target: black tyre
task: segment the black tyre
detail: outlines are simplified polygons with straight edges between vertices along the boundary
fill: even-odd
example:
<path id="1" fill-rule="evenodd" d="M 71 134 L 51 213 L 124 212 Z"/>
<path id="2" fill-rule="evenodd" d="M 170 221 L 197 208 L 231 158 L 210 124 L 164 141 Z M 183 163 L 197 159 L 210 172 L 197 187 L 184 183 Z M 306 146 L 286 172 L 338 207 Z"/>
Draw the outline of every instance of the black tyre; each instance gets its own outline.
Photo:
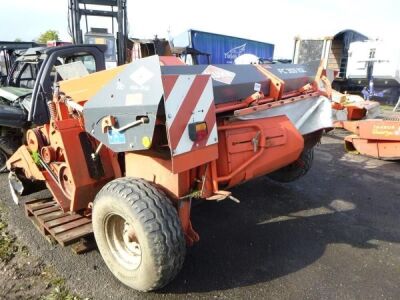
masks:
<path id="1" fill-rule="evenodd" d="M 272 173 L 267 175 L 271 179 L 279 182 L 286 183 L 294 181 L 305 175 L 310 169 L 312 165 L 314 154 L 314 148 L 310 148 L 304 150 L 296 161 L 287 166 L 280 169 Z"/>
<path id="2" fill-rule="evenodd" d="M 0 172 L 2 172 L 6 170 L 6 162 L 11 155 L 18 149 L 21 144 L 21 139 L 17 137 L 11 136 L 2 136 L 4 137 L 0 137 Z"/>
<path id="3" fill-rule="evenodd" d="M 100 252 L 106 264 L 115 277 L 127 286 L 140 291 L 148 291 L 161 288 L 173 280 L 183 265 L 186 249 L 185 239 L 177 212 L 165 194 L 143 179 L 129 178 L 120 178 L 112 181 L 103 187 L 96 197 L 93 209 L 93 228 L 96 241 Z"/>

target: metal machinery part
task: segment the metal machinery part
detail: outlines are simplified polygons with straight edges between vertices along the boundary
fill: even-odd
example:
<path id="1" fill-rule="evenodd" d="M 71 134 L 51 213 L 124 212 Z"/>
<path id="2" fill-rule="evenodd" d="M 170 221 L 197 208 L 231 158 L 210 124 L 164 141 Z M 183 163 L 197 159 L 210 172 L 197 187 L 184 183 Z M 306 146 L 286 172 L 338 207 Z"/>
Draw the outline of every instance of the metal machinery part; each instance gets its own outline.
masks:
<path id="1" fill-rule="evenodd" d="M 136 241 L 137 230 L 146 227 L 139 222 L 132 230 L 132 220 L 111 212 L 121 210 L 115 201 L 107 202 L 106 192 L 125 199 L 120 205 L 137 205 L 147 197 L 150 204 L 170 197 L 176 210 L 163 224 L 180 224 L 181 229 L 172 228 L 171 239 L 182 231 L 189 246 L 200 240 L 190 221 L 191 198 L 211 200 L 236 199 L 231 195 L 230 188 L 259 176 L 267 175 L 296 161 L 305 147 L 310 149 L 318 142 L 323 130 L 332 126 L 329 97 L 330 87 L 321 83 L 321 68 L 301 65 L 197 66 L 187 67 L 177 58 L 152 56 L 109 70 L 95 73 L 79 79 L 60 82 L 53 98 L 54 111 L 51 120 L 28 134 L 28 146 L 22 146 L 7 162 L 8 169 L 22 171 L 26 178 L 45 181 L 63 212 L 80 212 L 90 210 L 94 203 L 94 214 L 96 214 L 96 195 L 103 195 L 104 208 L 111 205 L 110 216 L 106 220 L 109 244 L 102 243 L 101 249 L 113 249 L 118 252 L 116 260 L 127 269 L 136 267 L 138 261 L 149 257 L 141 241 Z M 170 269 L 167 276 L 153 285 L 131 285 L 116 275 L 124 283 L 142 290 L 154 289 L 166 284 L 178 271 Z M 165 214 L 153 213 L 160 208 L 154 204 L 146 218 L 155 215 L 155 222 Z M 92 220 L 97 227 L 102 226 L 100 220 Z M 182 263 L 182 259 L 176 256 L 178 268 Z M 133 195 L 136 200 L 127 201 Z M 164 209 L 169 210 L 169 203 Z M 107 260 L 109 266 L 114 265 Z"/>
<path id="2" fill-rule="evenodd" d="M 117 214 L 108 215 L 104 225 L 108 243 L 110 248 L 118 260 L 125 268 L 130 269 L 137 269 L 141 262 L 142 258 L 142 253 L 140 245 L 133 228 L 123 217 Z"/>
<path id="3" fill-rule="evenodd" d="M 345 121 L 339 122 L 341 127 L 353 133 L 350 135 L 345 137 L 345 150 L 349 152 L 356 152 L 360 154 L 384 160 L 400 160 L 400 119 L 395 117 L 388 120 L 376 119 L 372 119 L 357 121 Z"/>

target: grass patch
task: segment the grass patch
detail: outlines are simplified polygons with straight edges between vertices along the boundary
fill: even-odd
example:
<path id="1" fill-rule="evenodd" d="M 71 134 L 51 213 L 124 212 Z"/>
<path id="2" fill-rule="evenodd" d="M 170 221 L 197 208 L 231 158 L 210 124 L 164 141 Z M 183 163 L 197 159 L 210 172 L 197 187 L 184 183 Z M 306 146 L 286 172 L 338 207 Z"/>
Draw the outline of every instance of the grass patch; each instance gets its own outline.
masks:
<path id="1" fill-rule="evenodd" d="M 384 111 L 393 111 L 394 107 L 393 105 L 381 104 L 380 103 L 380 108 Z"/>
<path id="2" fill-rule="evenodd" d="M 47 267 L 46 267 L 43 273 L 42 272 L 43 280 L 48 281 L 47 287 L 52 289 L 50 293 L 41 297 L 40 300 L 87 300 L 90 298 L 82 298 L 70 292 L 66 286 L 65 285 L 65 280 L 62 278 L 57 276 L 51 268 Z"/>
<path id="3" fill-rule="evenodd" d="M 58 285 L 60 286 L 56 286 L 51 292 L 51 293 L 45 296 L 43 296 L 39 299 L 44 300 L 83 300 L 83 299 L 73 294 L 63 285 Z"/>
<path id="4" fill-rule="evenodd" d="M 0 261 L 3 262 L 7 263 L 8 262 L 15 256 L 15 252 L 18 251 L 18 247 L 15 243 L 17 239 L 13 236 L 8 233 L 7 229 L 7 223 L 5 217 L 6 210 L 3 204 L 1 202 L 0 205 Z"/>
<path id="5" fill-rule="evenodd" d="M 7 216 L 7 209 L 1 201 L 0 203 L 0 262 L 8 263 L 15 257 L 16 259 L 25 256 L 29 256 L 29 252 L 26 246 L 20 245 L 19 244 L 16 237 L 8 231 Z M 38 279 L 43 282 L 48 282 L 45 290 L 48 294 L 40 297 L 41 300 L 88 300 L 88 298 L 82 298 L 70 292 L 65 285 L 65 280 L 61 278 L 50 268 L 47 266 Z"/>
<path id="6" fill-rule="evenodd" d="M 0 234 L 0 261 L 8 263 L 15 255 L 15 252 L 18 251 L 18 247 L 15 244 L 15 238 L 9 235 L 7 232 L 1 231 Z"/>

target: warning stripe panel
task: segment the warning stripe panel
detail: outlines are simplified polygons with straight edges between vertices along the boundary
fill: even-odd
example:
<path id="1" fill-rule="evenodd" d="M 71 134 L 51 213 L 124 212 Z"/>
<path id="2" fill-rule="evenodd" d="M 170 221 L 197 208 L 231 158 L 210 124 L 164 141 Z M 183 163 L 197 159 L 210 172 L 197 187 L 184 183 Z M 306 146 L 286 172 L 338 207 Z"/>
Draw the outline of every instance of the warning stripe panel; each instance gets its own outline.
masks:
<path id="1" fill-rule="evenodd" d="M 170 126 L 173 123 L 182 104 L 192 85 L 196 75 L 189 75 L 187 76 L 178 76 L 173 87 L 169 91 L 165 91 L 164 97 L 165 101 L 165 108 L 167 115 L 167 122 Z M 169 83 L 172 83 L 172 77 Z M 167 89 L 171 87 L 164 87 Z"/>
<path id="2" fill-rule="evenodd" d="M 208 123 L 211 123 L 213 118 L 215 123 L 215 114 L 208 114 L 211 111 L 215 111 L 213 100 L 213 96 L 211 92 L 210 92 L 212 88 L 211 81 L 209 81 L 194 110 L 193 115 L 186 127 L 183 133 L 175 150 L 177 154 L 185 152 L 192 150 L 194 146 L 198 149 L 200 144 L 192 141 L 189 136 L 189 123 L 208 121 L 206 119 L 207 113 L 209 117 Z M 208 133 L 207 135 L 204 140 L 208 139 Z M 208 127 L 211 124 L 207 124 Z M 206 145 L 202 145 L 203 148 Z"/>
<path id="3" fill-rule="evenodd" d="M 163 76 L 162 78 L 164 90 L 164 95 L 165 99 L 168 99 L 171 92 L 179 76 L 180 75 L 170 75 L 166 76 Z"/>
<path id="4" fill-rule="evenodd" d="M 173 122 L 169 127 L 170 137 L 170 145 L 173 150 L 177 147 L 182 135 L 187 127 L 192 116 L 195 108 L 200 98 L 203 93 L 206 86 L 209 78 L 204 76 L 196 76 L 178 111 L 177 110 L 176 116 Z"/>
<path id="5" fill-rule="evenodd" d="M 212 82 L 210 76 L 204 75 L 181 75 L 177 76 L 171 75 L 166 75 L 163 79 L 164 87 L 165 111 L 167 118 L 168 137 L 169 143 L 173 156 L 188 152 L 195 149 L 200 149 L 209 145 L 217 142 L 217 133 L 214 129 L 216 121 Z M 190 123 L 199 122 L 207 122 L 208 135 L 204 140 L 196 144 L 190 139 L 188 129 Z"/>
<path id="6" fill-rule="evenodd" d="M 211 130 L 210 134 L 207 140 L 206 146 L 208 146 L 216 143 L 218 140 L 217 124 L 215 122 L 214 125 Z"/>

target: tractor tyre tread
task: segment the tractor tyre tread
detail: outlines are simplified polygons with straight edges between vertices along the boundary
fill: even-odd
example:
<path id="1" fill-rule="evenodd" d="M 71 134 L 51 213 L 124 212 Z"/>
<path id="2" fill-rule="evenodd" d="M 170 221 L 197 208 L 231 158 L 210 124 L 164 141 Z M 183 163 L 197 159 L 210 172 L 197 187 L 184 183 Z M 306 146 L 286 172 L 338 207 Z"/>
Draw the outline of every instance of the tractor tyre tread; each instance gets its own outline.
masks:
<path id="1" fill-rule="evenodd" d="M 142 291 L 149 291 L 161 288 L 167 284 L 175 277 L 182 267 L 185 258 L 186 246 L 181 224 L 176 210 L 166 195 L 155 186 L 143 179 L 135 178 L 126 177 L 116 179 L 106 184 L 98 194 L 94 203 L 94 212 L 96 208 L 96 202 L 103 194 L 114 195 L 127 201 L 142 225 L 150 245 L 151 256 L 155 259 L 154 263 L 156 267 L 158 280 L 144 288 L 136 288 Z"/>
<path id="2" fill-rule="evenodd" d="M 19 147 L 18 139 L 14 137 L 6 136 L 2 136 L 4 137 L 0 137 L 0 147 L 7 155 L 11 156 Z"/>
<path id="3" fill-rule="evenodd" d="M 292 182 L 306 175 L 311 168 L 314 156 L 314 148 L 310 148 L 303 151 L 298 160 L 272 173 L 267 175 L 271 179 L 275 181 L 283 183 L 287 183 Z M 301 161 L 302 165 L 299 166 L 297 162 Z"/>
<path id="4" fill-rule="evenodd" d="M 0 148 L 1 154 L 8 158 L 13 155 L 15 151 L 19 148 L 20 145 L 19 140 L 17 137 L 7 135 L 5 136 L 0 137 Z M 1 172 L 5 171 L 6 167 L 5 162 L 0 164 L 0 172 Z M 3 161 L 3 159 L 0 160 Z"/>

